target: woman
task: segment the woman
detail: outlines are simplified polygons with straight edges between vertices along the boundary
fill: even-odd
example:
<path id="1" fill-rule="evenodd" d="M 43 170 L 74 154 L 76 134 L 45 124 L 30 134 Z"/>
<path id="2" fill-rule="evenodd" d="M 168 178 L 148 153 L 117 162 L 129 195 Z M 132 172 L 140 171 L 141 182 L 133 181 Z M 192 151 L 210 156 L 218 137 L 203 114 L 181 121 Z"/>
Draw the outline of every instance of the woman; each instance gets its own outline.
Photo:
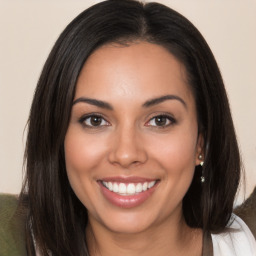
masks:
<path id="1" fill-rule="evenodd" d="M 26 177 L 20 198 L 20 204 L 16 216 L 25 216 L 25 241 L 28 255 L 116 255 L 242 255 L 255 255 L 255 241 L 247 226 L 241 219 L 232 215 L 233 203 L 240 177 L 240 163 L 239 152 L 227 98 L 220 72 L 209 47 L 196 28 L 180 14 L 162 5 L 154 3 L 144 4 L 129 0 L 110 0 L 98 4 L 86 10 L 73 20 L 61 34 L 47 60 L 38 83 L 31 108 L 26 151 Z"/>

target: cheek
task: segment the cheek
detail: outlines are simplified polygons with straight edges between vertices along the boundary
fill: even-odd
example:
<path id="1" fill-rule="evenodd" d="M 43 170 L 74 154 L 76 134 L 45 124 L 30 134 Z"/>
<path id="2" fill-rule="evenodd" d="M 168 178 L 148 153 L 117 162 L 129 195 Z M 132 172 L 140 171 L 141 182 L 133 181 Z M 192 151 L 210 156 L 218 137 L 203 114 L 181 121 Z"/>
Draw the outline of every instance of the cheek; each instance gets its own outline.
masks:
<path id="1" fill-rule="evenodd" d="M 71 126 L 66 135 L 64 144 L 65 154 L 65 158 L 67 174 L 69 182 L 73 190 L 76 195 L 86 208 L 90 211 L 94 211 L 94 206 L 93 202 L 97 199 L 97 193 L 94 189 L 97 178 L 97 171 L 105 154 L 105 145 L 101 142 L 104 140 L 96 140 L 92 138 L 94 136 L 89 136 L 82 131 Z"/>
<path id="2" fill-rule="evenodd" d="M 179 172 L 184 169 L 190 169 L 194 170 L 195 165 L 196 147 L 197 137 L 196 132 L 191 131 L 186 133 L 182 132 L 178 132 L 174 134 L 168 134 L 159 139 L 159 137 L 151 142 L 150 150 L 152 158 L 158 159 L 158 162 L 163 165 L 166 169 L 170 169 Z"/>
<path id="3" fill-rule="evenodd" d="M 161 170 L 165 170 L 162 173 L 162 183 L 163 181 L 162 192 L 167 197 L 163 197 L 160 204 L 163 205 L 162 212 L 169 214 L 175 207 L 181 203 L 192 181 L 194 175 L 195 167 L 196 144 L 197 132 L 194 133 L 191 131 L 187 133 L 176 133 L 175 136 L 170 134 L 164 138 L 160 140 L 155 140 L 154 150 L 151 146 L 151 159 L 159 166 Z"/>
<path id="4" fill-rule="evenodd" d="M 94 136 L 87 136 L 84 132 L 77 129 L 71 127 L 68 131 L 66 135 L 64 147 L 65 149 L 65 156 L 67 175 L 71 186 L 73 190 L 82 203 L 86 205 L 87 209 L 91 209 L 92 207 L 91 203 L 96 196 L 93 188 L 97 179 L 97 170 L 105 154 L 105 148 L 104 143 L 101 142 L 104 140 L 97 140 L 91 138 Z"/>
<path id="5" fill-rule="evenodd" d="M 89 170 L 93 170 L 97 165 L 102 158 L 104 154 L 105 150 L 105 146 L 102 140 L 97 139 L 93 139 L 93 136 L 87 136 L 82 132 L 69 130 L 67 133 L 65 140 L 65 155 L 67 172 L 74 172 L 78 174 L 83 174 L 88 173 Z"/>

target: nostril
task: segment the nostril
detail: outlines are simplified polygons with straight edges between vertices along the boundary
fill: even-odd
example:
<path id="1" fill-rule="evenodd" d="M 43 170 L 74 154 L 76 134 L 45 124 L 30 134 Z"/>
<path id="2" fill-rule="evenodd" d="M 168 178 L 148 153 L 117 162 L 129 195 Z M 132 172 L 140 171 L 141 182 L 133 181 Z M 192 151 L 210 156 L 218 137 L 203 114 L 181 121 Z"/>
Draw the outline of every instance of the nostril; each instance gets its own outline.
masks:
<path id="1" fill-rule="evenodd" d="M 132 165 L 138 165 L 143 163 L 147 160 L 147 156 L 146 152 L 140 151 L 142 152 L 138 152 L 137 149 L 135 152 L 129 151 L 114 151 L 109 154 L 109 161 L 113 164 L 117 164 L 122 166 L 126 168 Z"/>

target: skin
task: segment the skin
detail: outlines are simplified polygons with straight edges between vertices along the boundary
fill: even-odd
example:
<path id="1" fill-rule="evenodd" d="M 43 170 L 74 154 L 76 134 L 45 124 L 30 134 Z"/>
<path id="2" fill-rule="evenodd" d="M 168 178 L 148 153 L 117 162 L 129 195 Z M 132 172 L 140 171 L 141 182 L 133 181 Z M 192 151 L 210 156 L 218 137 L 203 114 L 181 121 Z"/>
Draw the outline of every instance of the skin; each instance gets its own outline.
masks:
<path id="1" fill-rule="evenodd" d="M 202 247 L 202 231 L 189 228 L 185 223 L 182 212 L 182 200 L 191 183 L 196 165 L 200 164 L 198 157 L 202 152 L 203 139 L 198 132 L 198 127 L 195 100 L 186 79 L 186 72 L 182 64 L 163 47 L 145 42 L 136 42 L 126 46 L 108 44 L 96 50 L 87 60 L 80 74 L 77 84 L 70 122 L 65 139 L 65 152 L 67 172 L 70 183 L 76 195 L 88 210 L 89 223 L 86 231 L 89 248 L 91 255 L 201 255 Z M 152 195 L 141 205 L 127 209 L 115 206 L 108 201 L 102 194 L 98 181 L 112 176 L 120 176 L 124 177 L 137 176 L 160 181 Z M 174 95 L 182 100 L 168 99 L 147 107 L 143 106 L 145 102 L 166 95 Z M 86 102 L 78 101 L 82 97 L 99 100 L 108 103 L 112 109 L 108 109 Z M 93 126 L 90 118 L 85 116 L 95 112 L 103 117 L 98 120 L 97 126 Z M 155 117 L 161 115 L 167 115 L 171 118 L 162 119 L 161 125 L 157 123 Z"/>

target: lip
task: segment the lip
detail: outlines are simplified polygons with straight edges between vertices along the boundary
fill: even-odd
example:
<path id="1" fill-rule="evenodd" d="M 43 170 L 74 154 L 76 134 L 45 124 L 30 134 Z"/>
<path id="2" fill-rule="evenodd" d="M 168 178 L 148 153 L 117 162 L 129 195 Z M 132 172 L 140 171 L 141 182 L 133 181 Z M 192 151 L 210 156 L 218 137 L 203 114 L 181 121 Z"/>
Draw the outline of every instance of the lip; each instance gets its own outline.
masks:
<path id="1" fill-rule="evenodd" d="M 113 177 L 109 178 L 105 178 L 101 180 L 97 180 L 100 187 L 101 192 L 107 201 L 116 206 L 122 208 L 131 208 L 139 206 L 145 202 L 146 200 L 150 198 L 158 186 L 159 182 L 159 179 L 154 186 L 148 189 L 147 190 L 134 195 L 126 195 L 124 196 L 111 191 L 105 187 L 102 183 L 102 181 L 120 182 L 125 183 L 132 183 L 147 182 L 154 181 L 157 179 L 150 179 L 138 177 Z"/>

